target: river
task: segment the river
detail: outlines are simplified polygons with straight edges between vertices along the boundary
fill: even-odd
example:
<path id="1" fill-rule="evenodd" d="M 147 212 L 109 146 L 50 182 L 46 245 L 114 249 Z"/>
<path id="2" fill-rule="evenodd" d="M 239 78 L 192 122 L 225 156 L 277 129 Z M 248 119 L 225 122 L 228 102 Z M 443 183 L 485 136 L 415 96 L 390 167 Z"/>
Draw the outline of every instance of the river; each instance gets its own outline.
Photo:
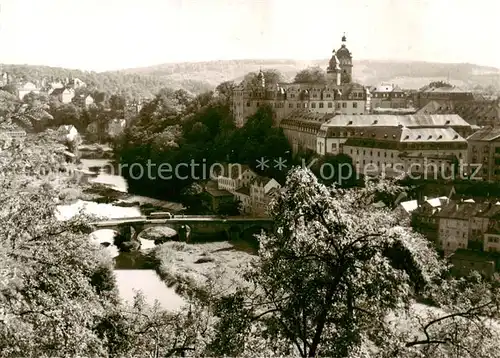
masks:
<path id="1" fill-rule="evenodd" d="M 156 299 L 164 309 L 177 310 L 184 304 L 184 300 L 173 289 L 166 286 L 159 278 L 154 270 L 144 269 L 117 269 L 115 271 L 117 283 L 122 300 L 131 303 L 136 292 L 141 290 L 149 303 L 153 304 Z M 122 207 L 109 204 L 102 204 L 80 200 L 71 205 L 60 206 L 58 215 L 61 219 L 71 217 L 83 209 L 86 213 L 103 216 L 110 218 L 131 217 L 136 217 L 141 215 L 140 207 Z M 91 182 L 100 183 L 120 192 L 127 193 L 127 184 L 124 178 L 119 175 L 114 175 L 105 169 L 100 172 L 98 176 L 90 180 Z M 91 237 L 98 242 L 110 244 L 106 249 L 118 262 L 121 255 L 116 247 L 112 245 L 113 241 L 114 231 L 105 229 L 95 231 Z M 132 196 L 123 201 L 134 202 L 149 202 L 157 206 L 162 206 L 168 208 L 178 208 L 179 204 L 160 201 L 144 197 Z M 82 159 L 83 169 L 88 170 L 98 167 L 105 168 L 110 166 L 110 162 L 105 159 Z M 153 242 L 141 239 L 141 249 L 147 249 L 154 246 Z"/>

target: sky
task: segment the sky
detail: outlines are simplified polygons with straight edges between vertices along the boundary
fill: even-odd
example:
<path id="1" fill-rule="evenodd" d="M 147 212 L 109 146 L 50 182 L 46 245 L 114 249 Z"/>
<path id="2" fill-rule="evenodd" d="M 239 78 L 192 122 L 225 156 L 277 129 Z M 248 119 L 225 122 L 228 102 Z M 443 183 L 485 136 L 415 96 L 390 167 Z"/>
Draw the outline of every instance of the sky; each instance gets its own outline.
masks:
<path id="1" fill-rule="evenodd" d="M 305 60 L 330 58 L 332 49 L 339 47 L 343 32 L 347 37 L 347 45 L 355 59 L 413 60 L 440 62 L 464 62 L 500 67 L 500 51 L 497 43 L 500 33 L 499 19 L 500 1 L 496 0 L 240 0 L 0 0 L 0 63 L 44 65 L 98 71 L 140 67 L 172 62 L 188 62 L 241 59 L 288 59 Z"/>

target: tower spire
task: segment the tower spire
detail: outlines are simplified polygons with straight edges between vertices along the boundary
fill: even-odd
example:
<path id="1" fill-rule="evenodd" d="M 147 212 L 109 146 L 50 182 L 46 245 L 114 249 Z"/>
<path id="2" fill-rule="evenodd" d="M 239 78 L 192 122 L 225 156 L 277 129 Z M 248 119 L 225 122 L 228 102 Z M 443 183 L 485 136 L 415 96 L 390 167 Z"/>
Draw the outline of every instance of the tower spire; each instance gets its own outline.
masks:
<path id="1" fill-rule="evenodd" d="M 346 36 L 344 31 L 343 34 L 343 35 L 341 39 L 342 40 L 342 44 L 345 45 L 346 40 Z"/>

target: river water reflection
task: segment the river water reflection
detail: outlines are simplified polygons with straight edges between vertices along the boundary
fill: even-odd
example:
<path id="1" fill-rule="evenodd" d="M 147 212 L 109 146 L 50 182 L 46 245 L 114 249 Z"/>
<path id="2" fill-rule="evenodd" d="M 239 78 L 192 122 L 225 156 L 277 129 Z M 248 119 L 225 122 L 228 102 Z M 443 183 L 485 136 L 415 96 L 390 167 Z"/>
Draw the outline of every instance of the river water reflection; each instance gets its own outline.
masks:
<path id="1" fill-rule="evenodd" d="M 182 306 L 185 301 L 172 288 L 168 288 L 160 279 L 157 275 L 154 270 L 136 269 L 115 269 L 116 278 L 119 291 L 121 298 L 125 301 L 131 303 L 136 291 L 141 290 L 149 303 L 153 304 L 157 299 L 162 307 L 169 310 L 175 310 Z M 77 213 L 79 208 L 90 214 L 106 216 L 112 218 L 114 217 L 141 216 L 140 207 L 127 208 L 111 205 L 113 204 L 99 204 L 91 202 L 84 202 L 80 201 L 72 205 L 58 207 L 61 212 L 61 218 L 69 218 Z M 92 182 L 104 184 L 115 190 L 127 193 L 127 183 L 123 177 L 101 170 L 98 176 L 91 179 Z M 82 169 L 95 171 L 95 167 L 110 167 L 110 161 L 105 159 L 82 159 Z M 112 240 L 113 233 L 109 230 L 100 230 L 92 233 L 97 241 L 108 241 Z M 134 200 L 139 197 L 133 197 L 128 200 Z"/>

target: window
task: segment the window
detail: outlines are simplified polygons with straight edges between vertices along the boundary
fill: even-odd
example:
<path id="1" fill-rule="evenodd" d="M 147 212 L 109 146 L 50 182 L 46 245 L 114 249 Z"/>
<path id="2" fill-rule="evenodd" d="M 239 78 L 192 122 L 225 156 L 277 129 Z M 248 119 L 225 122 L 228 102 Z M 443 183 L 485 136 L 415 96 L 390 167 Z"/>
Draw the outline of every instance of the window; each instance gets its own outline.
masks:
<path id="1" fill-rule="evenodd" d="M 246 103 L 247 107 L 250 107 L 251 103 L 250 105 L 250 102 L 248 102 Z"/>
<path id="2" fill-rule="evenodd" d="M 357 102 L 353 102 L 353 108 L 357 108 L 357 104 L 359 104 Z"/>
<path id="3" fill-rule="evenodd" d="M 332 102 L 328 102 L 328 108 L 332 108 L 333 107 L 333 103 Z"/>
<path id="4" fill-rule="evenodd" d="M 296 107 L 299 108 L 301 108 L 301 104 L 299 103 L 297 103 Z"/>
<path id="5" fill-rule="evenodd" d="M 347 108 L 347 103 L 345 102 L 342 103 L 342 108 Z"/>
<path id="6" fill-rule="evenodd" d="M 311 103 L 311 108 L 316 108 L 316 103 L 312 102 L 314 103 Z"/>
<path id="7" fill-rule="evenodd" d="M 291 103 L 289 103 L 289 108 L 293 108 L 293 104 Z"/>
<path id="8" fill-rule="evenodd" d="M 336 108 L 339 109 L 340 109 L 341 104 L 338 102 L 336 104 Z"/>
<path id="9" fill-rule="evenodd" d="M 319 108 L 324 108 L 324 103 L 322 102 L 319 103 Z"/>
<path id="10" fill-rule="evenodd" d="M 337 144 L 336 143 L 332 143 L 331 146 L 331 150 L 332 152 L 337 150 Z"/>

